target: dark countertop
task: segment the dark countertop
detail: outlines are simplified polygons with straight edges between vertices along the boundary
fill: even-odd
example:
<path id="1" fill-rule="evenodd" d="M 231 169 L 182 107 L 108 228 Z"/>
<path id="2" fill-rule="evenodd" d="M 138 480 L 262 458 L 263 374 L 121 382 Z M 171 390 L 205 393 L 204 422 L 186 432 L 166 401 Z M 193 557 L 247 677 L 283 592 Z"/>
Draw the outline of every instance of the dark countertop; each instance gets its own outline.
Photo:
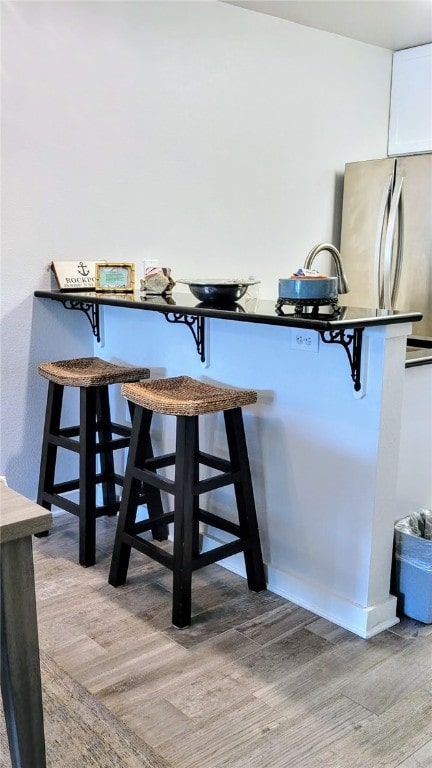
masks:
<path id="1" fill-rule="evenodd" d="M 170 297 L 148 296 L 140 292 L 118 294 L 99 292 L 83 292 L 51 290 L 36 290 L 34 296 L 42 298 L 47 298 L 62 302 L 78 302 L 94 305 L 104 305 L 160 312 L 166 314 L 189 315 L 291 327 L 301 327 L 319 331 L 326 331 L 419 321 L 423 315 L 419 312 L 406 312 L 338 306 L 336 311 L 330 306 L 322 306 L 297 314 L 293 305 L 284 305 L 279 312 L 276 308 L 276 301 L 255 299 L 245 297 L 234 305 L 221 306 L 199 303 L 192 295 L 174 292 Z"/>
<path id="2" fill-rule="evenodd" d="M 422 365 L 428 365 L 432 364 L 432 338 L 411 336 L 408 338 L 406 358 L 406 367 L 410 368 Z"/>

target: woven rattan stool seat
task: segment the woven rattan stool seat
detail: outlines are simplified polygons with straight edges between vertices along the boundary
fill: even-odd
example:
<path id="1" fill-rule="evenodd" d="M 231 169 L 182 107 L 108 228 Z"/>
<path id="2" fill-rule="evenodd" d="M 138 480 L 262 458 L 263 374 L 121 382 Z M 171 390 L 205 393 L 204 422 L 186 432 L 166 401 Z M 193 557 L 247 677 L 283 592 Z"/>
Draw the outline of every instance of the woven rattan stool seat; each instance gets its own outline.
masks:
<path id="1" fill-rule="evenodd" d="M 149 378 L 150 372 L 148 368 L 122 366 L 108 362 L 96 357 L 91 357 L 40 363 L 38 367 L 38 373 L 43 377 L 57 384 L 75 387 L 89 387 L 128 382 L 135 382 Z"/>
<path id="2" fill-rule="evenodd" d="M 132 384 L 123 384 L 122 389 L 123 396 L 130 401 L 149 410 L 165 414 L 180 416 L 193 416 L 232 409 L 255 403 L 257 399 L 257 393 L 252 390 L 245 390 L 233 388 L 224 388 L 200 382 L 187 376 L 181 376 L 165 379 L 156 379 L 151 381 Z"/>

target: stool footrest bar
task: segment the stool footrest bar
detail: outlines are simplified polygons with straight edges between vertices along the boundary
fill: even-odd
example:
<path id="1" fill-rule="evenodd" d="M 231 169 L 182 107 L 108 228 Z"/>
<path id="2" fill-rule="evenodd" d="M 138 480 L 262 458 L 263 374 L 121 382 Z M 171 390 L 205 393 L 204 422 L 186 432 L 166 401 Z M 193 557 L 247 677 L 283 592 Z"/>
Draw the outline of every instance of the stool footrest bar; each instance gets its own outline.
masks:
<path id="1" fill-rule="evenodd" d="M 212 490 L 236 483 L 241 481 L 241 475 L 240 470 L 236 472 L 230 472 L 221 474 L 214 477 L 205 479 L 200 481 L 197 486 L 197 490 L 198 494 L 203 494 Z M 196 493 L 195 488 L 193 493 Z"/>
<path id="2" fill-rule="evenodd" d="M 80 449 L 79 441 L 72 438 L 66 437 L 60 434 L 58 435 L 51 435 L 47 435 L 46 440 L 47 445 L 55 446 L 69 450 L 74 452 L 79 453 Z"/>
<path id="3" fill-rule="evenodd" d="M 240 526 L 237 524 L 217 516 L 205 510 L 199 509 L 199 520 L 204 523 L 208 524 L 217 529 L 222 530 L 230 534 L 240 538 L 241 536 Z"/>
<path id="4" fill-rule="evenodd" d="M 195 496 L 203 494 L 215 489 L 241 482 L 241 474 L 238 470 L 237 472 L 224 473 L 216 476 L 199 481 L 193 488 L 193 495 Z M 152 486 L 171 494 L 175 494 L 175 481 L 158 475 L 150 470 L 135 468 L 133 470 L 133 476 L 145 484 Z"/>
<path id="5" fill-rule="evenodd" d="M 161 523 L 165 525 L 165 524 L 169 524 L 174 522 L 174 512 L 170 513 L 165 513 L 157 517 L 147 519 L 134 523 L 133 528 L 133 534 L 137 535 L 147 531 L 151 529 Z"/>
<path id="6" fill-rule="evenodd" d="M 175 463 L 175 453 L 171 453 L 167 454 L 164 454 L 156 457 L 148 458 L 145 461 L 146 468 L 153 470 L 151 471 L 161 468 L 174 465 Z"/>
<path id="7" fill-rule="evenodd" d="M 120 424 L 116 423 L 111 423 L 110 428 L 111 432 L 118 435 L 126 437 L 130 436 L 131 428 L 130 426 Z M 80 432 L 80 425 L 73 425 L 75 426 L 63 427 L 59 429 L 58 434 L 67 437 L 78 437 Z M 102 432 L 106 425 L 100 422 L 97 422 L 96 427 L 96 432 Z"/>
<path id="8" fill-rule="evenodd" d="M 160 547 L 148 541 L 126 533 L 124 533 L 122 537 L 122 543 L 123 543 L 136 549 L 142 553 L 149 556 L 171 570 L 173 570 L 173 555 Z"/>
<path id="9" fill-rule="evenodd" d="M 77 426 L 64 427 L 62 428 L 58 431 L 58 435 L 66 437 L 78 437 L 79 435 L 80 429 L 79 425 L 75 425 Z"/>
<path id="10" fill-rule="evenodd" d="M 79 478 L 78 478 L 56 484 L 52 487 L 52 492 L 56 494 L 61 494 L 66 493 L 70 491 L 79 489 Z M 124 478 L 120 475 L 115 474 L 112 478 L 107 474 L 98 474 L 95 479 L 95 485 L 99 485 L 107 481 L 112 479 L 115 485 L 122 486 L 123 484 Z"/>
<path id="11" fill-rule="evenodd" d="M 230 461 L 210 454 L 204 453 L 200 451 L 199 454 L 199 463 L 205 466 L 219 470 L 223 472 L 228 472 L 232 469 Z"/>
<path id="12" fill-rule="evenodd" d="M 55 493 L 50 493 L 44 492 L 41 499 L 37 502 L 42 505 L 45 503 L 58 507 L 79 517 L 80 512 L 80 508 L 78 504 L 66 498 Z"/>
<path id="13" fill-rule="evenodd" d="M 239 553 L 250 547 L 249 540 L 243 541 L 236 540 L 216 547 L 204 553 L 193 559 L 191 563 L 192 571 L 196 571 L 208 565 Z M 124 532 L 122 538 L 122 543 L 135 549 L 157 561 L 172 571 L 174 558 L 172 554 L 151 542 L 133 535 Z"/>
<path id="14" fill-rule="evenodd" d="M 81 512 L 80 509 L 80 505 L 55 493 L 50 494 L 45 492 L 38 503 L 42 505 L 46 503 L 56 506 L 76 516 L 80 516 Z M 119 509 L 119 502 L 113 502 L 115 503 L 98 506 L 94 508 L 93 513 L 95 517 L 108 516 L 116 514 Z"/>
<path id="15" fill-rule="evenodd" d="M 146 484 L 172 494 L 174 491 L 174 481 L 171 480 L 144 469 L 134 468 L 133 471 L 133 477 Z"/>
<path id="16" fill-rule="evenodd" d="M 127 425 L 120 424 L 112 422 L 110 426 L 112 432 L 115 434 L 121 435 L 125 437 L 130 437 L 131 431 L 131 427 Z"/>
<path id="17" fill-rule="evenodd" d="M 244 551 L 245 550 L 250 548 L 249 540 L 240 541 L 236 540 L 236 541 L 227 543 L 216 547 L 204 553 L 200 554 L 198 558 L 192 561 L 192 570 L 194 571 L 213 563 Z"/>
<path id="18" fill-rule="evenodd" d="M 60 435 L 49 435 L 47 438 L 47 443 L 52 445 L 79 453 L 80 449 L 80 445 L 79 440 L 59 434 Z M 129 445 L 129 437 L 120 437 L 109 440 L 97 442 L 95 448 L 95 453 L 99 454 L 108 450 L 118 450 L 127 448 Z"/>
<path id="19" fill-rule="evenodd" d="M 74 479 L 60 483 L 54 485 L 52 489 L 52 494 L 61 494 L 66 493 L 70 491 L 79 489 L 79 478 Z"/>

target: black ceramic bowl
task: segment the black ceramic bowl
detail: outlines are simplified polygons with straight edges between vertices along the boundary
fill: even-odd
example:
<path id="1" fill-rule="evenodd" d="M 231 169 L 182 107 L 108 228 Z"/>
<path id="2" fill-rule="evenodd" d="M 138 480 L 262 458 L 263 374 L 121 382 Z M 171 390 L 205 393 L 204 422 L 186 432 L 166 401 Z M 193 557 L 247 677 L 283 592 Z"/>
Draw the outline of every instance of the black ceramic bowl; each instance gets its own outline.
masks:
<path id="1" fill-rule="evenodd" d="M 230 304 L 237 301 L 244 296 L 249 286 L 259 283 L 259 281 L 253 280 L 229 280 L 217 279 L 185 280 L 178 280 L 175 282 L 186 284 L 195 298 L 201 302 L 221 305 Z"/>
<path id="2" fill-rule="evenodd" d="M 225 311 L 229 310 L 230 312 L 243 313 L 246 311 L 239 303 L 233 302 L 215 302 L 203 301 L 196 305 L 197 308 L 201 307 L 205 308 L 211 306 L 211 310 L 218 310 Z"/>

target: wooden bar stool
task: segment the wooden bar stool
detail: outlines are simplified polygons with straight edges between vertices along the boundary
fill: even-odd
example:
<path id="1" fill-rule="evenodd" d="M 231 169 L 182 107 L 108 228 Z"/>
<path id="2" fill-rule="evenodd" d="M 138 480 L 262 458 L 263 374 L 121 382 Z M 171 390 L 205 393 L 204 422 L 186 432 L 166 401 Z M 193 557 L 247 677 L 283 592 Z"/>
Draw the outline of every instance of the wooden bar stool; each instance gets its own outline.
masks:
<path id="1" fill-rule="evenodd" d="M 120 505 L 116 492 L 116 486 L 123 486 L 123 476 L 114 470 L 114 451 L 128 448 L 132 427 L 115 423 L 111 419 L 108 385 L 129 382 L 137 382 L 150 376 L 149 368 L 128 367 L 107 362 L 96 357 L 40 363 L 38 373 L 49 381 L 41 457 L 37 503 L 48 510 L 54 505 L 79 517 L 79 563 L 83 566 L 94 565 L 96 557 L 96 518 L 105 515 L 116 515 Z M 62 427 L 61 422 L 64 387 L 78 387 L 80 392 L 79 425 Z M 76 453 L 79 457 L 78 477 L 62 482 L 55 482 L 56 468 L 59 448 Z M 153 528 L 153 535 L 161 539 L 167 538 L 168 527 L 157 526 Z M 64 495 L 74 490 L 79 490 L 78 504 Z M 160 516 L 161 506 L 150 506 L 149 516 Z M 102 505 L 97 505 L 97 485 L 102 487 Z M 133 403 L 129 414 L 133 417 Z M 144 503 L 142 496 L 139 503 Z M 97 462 L 99 456 L 99 473 Z"/>
<path id="2" fill-rule="evenodd" d="M 161 563 L 173 572 L 173 596 L 172 623 L 179 628 L 188 627 L 191 621 L 191 583 L 193 571 L 237 553 L 244 552 L 248 584 L 249 588 L 257 592 L 265 589 L 266 585 L 241 407 L 256 402 L 257 395 L 255 391 L 223 388 L 199 382 L 186 376 L 122 385 L 122 395 L 135 405 L 130 446 L 109 579 L 109 583 L 116 587 L 125 583 L 132 547 Z M 141 483 L 147 493 L 165 491 L 174 496 L 174 511 L 164 513 L 159 521 L 174 524 L 173 554 L 141 536 L 158 520 L 136 520 Z M 198 416 L 223 411 L 230 460 L 201 452 L 199 448 Z M 234 485 L 239 524 L 233 523 L 200 508 L 199 495 L 230 484 Z M 176 448 L 174 453 L 154 457 L 151 451 L 150 430 L 153 412 L 176 416 Z M 199 552 L 199 522 L 231 534 L 235 539 L 204 553 Z M 219 474 L 203 479 L 199 479 L 200 464 L 217 470 Z M 156 470 L 175 465 L 175 480 L 159 475 Z"/>

